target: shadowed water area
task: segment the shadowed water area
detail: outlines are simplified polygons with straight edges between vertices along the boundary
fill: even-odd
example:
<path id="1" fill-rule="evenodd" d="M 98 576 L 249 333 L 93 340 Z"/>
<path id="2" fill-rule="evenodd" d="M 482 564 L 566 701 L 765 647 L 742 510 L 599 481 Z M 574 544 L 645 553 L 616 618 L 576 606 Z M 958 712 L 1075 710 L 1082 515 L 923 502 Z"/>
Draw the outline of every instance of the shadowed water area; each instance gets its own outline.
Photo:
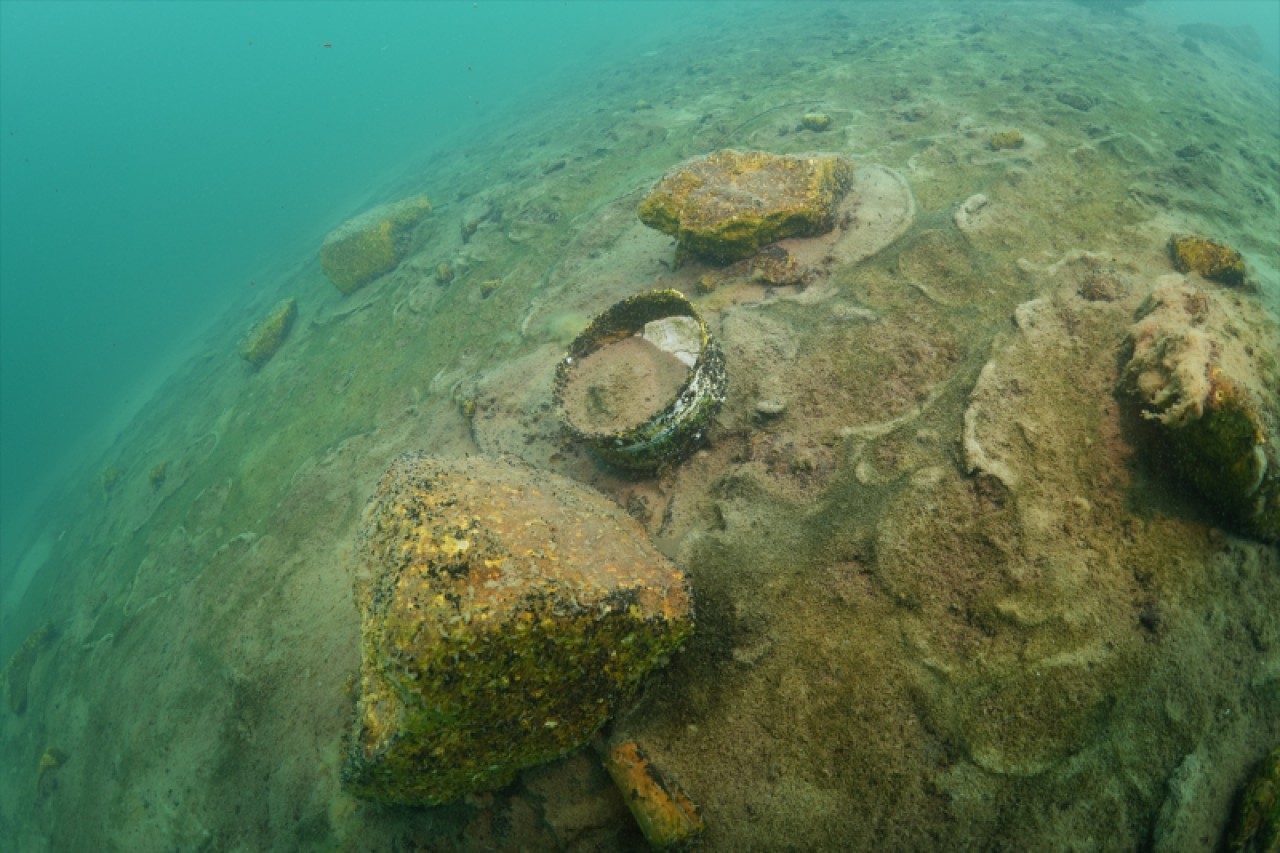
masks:
<path id="1" fill-rule="evenodd" d="M 685 576 L 693 600 L 694 632 L 604 730 L 611 742 L 633 740 L 701 809 L 704 850 L 1216 850 L 1252 772 L 1280 742 L 1280 558 L 1275 541 L 1226 512 L 1164 447 L 1133 396 L 1134 322 L 1154 293 L 1183 293 L 1239 353 L 1237 388 L 1277 375 L 1280 246 L 1280 85 L 1256 39 L 1221 25 L 1181 28 L 1143 3 L 710 4 L 689 26 L 553 79 L 557 88 L 469 119 L 450 144 L 410 158 L 265 268 L 252 296 L 218 309 L 112 440 L 74 460 L 9 546 L 0 661 L 9 661 L 0 716 L 0 848 L 19 850 L 648 850 L 621 792 L 589 745 L 519 773 L 512 784 L 441 806 L 392 807 L 357 798 L 341 782 L 360 684 L 362 614 L 352 589 L 368 538 L 365 505 L 398 455 L 503 456 L 599 491 Z M 685 294 L 723 350 L 728 394 L 698 451 L 651 474 L 619 472 L 567 437 L 552 400 L 556 367 L 595 315 L 642 291 L 668 288 Z M 847 157 L 853 174 L 829 230 L 729 264 L 677 257 L 675 238 L 643 224 L 636 211 L 664 174 L 684 161 L 724 149 Z M 689 364 L 629 337 L 573 403 L 612 430 L 625 407 L 651 414 Z M 368 209 L 417 199 L 388 272 L 351 288 L 337 286 L 320 262 L 324 237 Z M 1199 234 L 1240 252 L 1248 280 L 1228 285 L 1175 269 L 1169 238 Z M 297 300 L 276 348 L 259 360 L 241 351 L 285 299 Z M 1274 431 L 1274 387 L 1247 401 Z M 1259 441 L 1260 489 L 1274 473 L 1274 447 Z M 627 396 L 647 358 L 667 373 Z"/>

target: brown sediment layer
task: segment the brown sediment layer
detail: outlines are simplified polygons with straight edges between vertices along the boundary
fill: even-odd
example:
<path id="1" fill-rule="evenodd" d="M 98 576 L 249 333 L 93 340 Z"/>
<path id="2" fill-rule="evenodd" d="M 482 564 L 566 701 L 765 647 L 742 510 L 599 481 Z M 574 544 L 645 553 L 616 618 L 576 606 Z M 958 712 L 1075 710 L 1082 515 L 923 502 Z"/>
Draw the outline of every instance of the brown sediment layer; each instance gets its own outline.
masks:
<path id="1" fill-rule="evenodd" d="M 563 405 L 576 428 L 588 433 L 614 433 L 637 426 L 658 414 L 673 401 L 688 376 L 688 366 L 673 355 L 662 350 L 642 337 L 633 335 L 597 350 L 581 360 L 573 370 L 562 394 Z"/>

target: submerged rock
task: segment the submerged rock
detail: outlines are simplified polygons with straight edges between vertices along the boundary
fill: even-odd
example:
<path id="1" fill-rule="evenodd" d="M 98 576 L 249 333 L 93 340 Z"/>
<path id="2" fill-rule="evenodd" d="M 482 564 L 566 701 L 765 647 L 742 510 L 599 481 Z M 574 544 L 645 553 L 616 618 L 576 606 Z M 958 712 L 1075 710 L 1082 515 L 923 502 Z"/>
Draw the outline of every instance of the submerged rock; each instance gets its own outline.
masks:
<path id="1" fill-rule="evenodd" d="M 505 461 L 478 457 L 450 461 L 410 453 L 393 462 L 367 509 L 355 595 L 362 615 L 361 691 L 343 779 L 355 795 L 382 802 L 428 805 L 507 785 L 520 770 L 564 755 L 580 746 L 631 700 L 641 680 L 681 644 L 693 628 L 690 595 L 684 575 L 650 545 L 638 524 L 607 499 L 564 478 Z"/>
<path id="2" fill-rule="evenodd" d="M 1056 97 L 1057 101 L 1076 110 L 1083 112 L 1090 110 L 1094 105 L 1094 100 L 1088 96 L 1078 92 L 1065 91 L 1057 94 Z"/>
<path id="3" fill-rule="evenodd" d="M 1169 242 L 1169 252 L 1175 268 L 1180 272 L 1193 272 L 1207 279 L 1231 285 L 1244 284 L 1245 270 L 1242 256 L 1230 247 L 1202 237 L 1191 235 L 1174 235 Z"/>
<path id="4" fill-rule="evenodd" d="M 295 298 L 289 298 L 278 304 L 271 313 L 257 323 L 250 331 L 241 345 L 241 356 L 256 369 L 262 367 L 277 351 L 288 334 L 296 317 L 297 310 Z"/>
<path id="5" fill-rule="evenodd" d="M 1018 130 L 1007 130 L 1009 131 L 998 132 L 992 135 L 988 142 L 990 149 L 994 151 L 1022 148 L 1026 144 L 1023 136 Z"/>
<path id="6" fill-rule="evenodd" d="M 851 185 L 853 168 L 847 159 L 838 155 L 785 156 L 756 151 L 723 150 L 684 162 L 667 173 L 640 205 L 637 213 L 644 224 L 677 238 L 677 261 L 693 256 L 719 265 L 747 258 L 765 245 L 787 237 L 815 236 L 830 231 L 835 225 L 836 207 Z"/>
<path id="7" fill-rule="evenodd" d="M 825 113 L 816 112 L 814 113 L 807 113 L 802 116 L 799 126 L 800 129 L 818 132 L 824 131 L 829 129 L 832 123 L 831 117 Z"/>
<path id="8" fill-rule="evenodd" d="M 1215 293 L 1192 286 L 1179 277 L 1171 277 L 1159 285 L 1143 305 L 1128 337 L 1133 350 L 1120 382 L 1121 391 L 1138 402 L 1143 417 L 1153 424 L 1179 470 L 1243 532 L 1271 541 L 1280 541 L 1280 460 L 1276 449 L 1280 438 L 1280 373 L 1275 354 L 1280 352 L 1280 337 L 1274 328 L 1247 315 L 1261 316 L 1261 310 L 1238 306 Z"/>
<path id="9" fill-rule="evenodd" d="M 705 831 L 705 824 L 698 808 L 676 781 L 667 778 L 635 741 L 626 741 L 613 747 L 604 754 L 605 767 L 617 786 L 651 847 L 657 850 L 686 849 L 698 841 Z"/>
<path id="10" fill-rule="evenodd" d="M 324 273 L 342 294 L 348 294 L 395 268 L 407 255 L 411 233 L 433 208 L 426 196 L 416 196 L 378 207 L 341 224 L 325 238 L 320 251 L 320 259 Z"/>
<path id="11" fill-rule="evenodd" d="M 1249 853 L 1272 853 L 1280 848 L 1280 746 L 1277 746 L 1259 765 L 1240 796 L 1232 823 L 1227 836 L 1227 850 Z"/>

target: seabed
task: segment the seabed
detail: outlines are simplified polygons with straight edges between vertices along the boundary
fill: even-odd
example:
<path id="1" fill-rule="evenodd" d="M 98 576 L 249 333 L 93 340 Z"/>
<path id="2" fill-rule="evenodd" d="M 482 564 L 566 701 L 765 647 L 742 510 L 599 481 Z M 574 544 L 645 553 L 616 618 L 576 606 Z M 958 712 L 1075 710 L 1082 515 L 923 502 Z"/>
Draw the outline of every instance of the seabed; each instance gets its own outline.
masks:
<path id="1" fill-rule="evenodd" d="M 494 120 L 487 135 L 387 187 L 385 202 L 426 194 L 434 209 L 396 270 L 345 296 L 323 277 L 318 254 L 296 260 L 250 313 L 226 317 L 110 448 L 47 504 L 30 539 L 40 566 L 2 636 L 4 661 L 47 623 L 25 678 L 25 709 L 0 709 L 0 846 L 15 850 L 643 850 L 646 843 L 592 749 L 524 772 L 513 786 L 433 809 L 387 809 L 352 798 L 339 783 L 361 641 L 352 591 L 353 549 L 364 506 L 391 459 L 403 452 L 510 454 L 598 489 L 634 515 L 693 585 L 696 633 L 615 725 L 701 807 L 705 850 L 1213 850 L 1250 771 L 1280 740 L 1280 559 L 1275 545 L 1239 536 L 1145 452 L 1116 388 L 1127 329 L 1158 277 L 1174 274 L 1166 244 L 1173 233 L 1203 234 L 1239 249 L 1250 271 L 1258 334 L 1273 342 L 1280 303 L 1280 96 L 1276 77 L 1223 42 L 1071 3 L 911 4 L 909 14 L 836 3 L 726 18 L 715 30 L 603 71 L 554 102 Z M 565 439 L 552 407 L 552 378 L 566 346 L 599 311 L 635 293 L 664 287 L 684 291 L 723 347 L 729 391 L 706 448 L 653 476 L 620 475 Z M 720 148 L 847 155 L 867 196 L 823 270 L 804 284 L 780 286 L 675 261 L 674 241 L 637 220 L 637 204 L 673 164 Z M 236 343 L 272 305 L 294 296 L 298 315 L 278 352 L 254 371 Z"/>

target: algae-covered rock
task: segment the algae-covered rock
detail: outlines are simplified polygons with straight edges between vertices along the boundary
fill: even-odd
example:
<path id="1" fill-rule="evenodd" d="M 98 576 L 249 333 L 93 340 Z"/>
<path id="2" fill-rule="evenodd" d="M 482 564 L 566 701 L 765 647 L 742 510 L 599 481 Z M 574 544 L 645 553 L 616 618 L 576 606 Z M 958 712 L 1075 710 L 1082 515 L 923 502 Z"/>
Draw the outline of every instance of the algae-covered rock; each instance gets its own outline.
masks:
<path id="1" fill-rule="evenodd" d="M 508 784 L 520 770 L 563 755 L 581 745 L 632 698 L 641 680 L 679 646 L 692 630 L 691 599 L 685 577 L 650 545 L 638 524 L 606 499 L 566 479 L 509 462 L 480 457 L 452 461 L 409 453 L 391 464 L 368 508 L 360 546 L 356 599 L 362 615 L 361 691 L 343 779 L 353 793 L 375 801 L 409 804 L 437 804 Z"/>
<path id="2" fill-rule="evenodd" d="M 818 132 L 824 131 L 829 129 L 832 123 L 831 117 L 825 113 L 816 112 L 814 113 L 807 113 L 802 116 L 799 127 L 804 130 L 808 130 Z"/>
<path id="3" fill-rule="evenodd" d="M 69 757 L 66 752 L 54 746 L 48 746 L 42 754 L 38 763 L 36 779 L 36 788 L 37 794 L 43 793 L 46 780 L 50 775 L 64 766 Z"/>
<path id="4" fill-rule="evenodd" d="M 325 238 L 320 251 L 320 259 L 324 273 L 342 293 L 348 294 L 395 268 L 406 256 L 413 230 L 433 210 L 426 196 L 416 196 L 378 207 L 343 223 Z"/>
<path id="5" fill-rule="evenodd" d="M 1010 130 L 993 134 L 989 140 L 989 146 L 992 150 L 996 151 L 1021 148 L 1026 143 L 1023 136 L 1018 130 Z"/>
<path id="6" fill-rule="evenodd" d="M 783 156 L 765 152 L 724 150 L 684 162 L 667 173 L 639 206 L 638 216 L 646 225 L 676 237 L 678 260 L 693 256 L 718 264 L 730 263 L 753 255 L 760 247 L 783 238 L 823 235 L 834 227 L 836 207 L 851 185 L 853 169 L 847 158 L 836 155 Z"/>
<path id="7" fill-rule="evenodd" d="M 256 369 L 261 367 L 272 357 L 282 344 L 292 326 L 297 312 L 296 299 L 290 298 L 278 304 L 271 313 L 254 325 L 241 345 L 241 356 Z"/>
<path id="8" fill-rule="evenodd" d="M 100 481 L 102 488 L 104 494 L 110 494 L 120 483 L 123 479 L 125 471 L 118 465 L 112 464 L 103 469 L 100 475 Z"/>
<path id="9" fill-rule="evenodd" d="M 1245 276 L 1244 262 L 1240 254 L 1232 248 L 1200 236 L 1188 235 L 1174 235 L 1169 242 L 1169 252 L 1175 268 L 1180 272 L 1194 272 L 1207 279 L 1233 285 L 1243 284 Z"/>
<path id="10" fill-rule="evenodd" d="M 1280 542 L 1280 460 L 1276 445 L 1280 440 L 1280 373 L 1274 355 L 1280 352 L 1280 335 L 1258 305 L 1243 305 L 1190 285 L 1176 276 L 1158 285 L 1141 309 L 1128 337 L 1134 350 L 1121 379 L 1121 390 L 1137 400 L 1144 418 L 1154 425 L 1178 469 L 1235 525 L 1247 534 Z"/>
<path id="11" fill-rule="evenodd" d="M 1280 849 L 1280 746 L 1277 746 L 1259 765 L 1241 794 L 1231 826 L 1228 831 L 1228 850 L 1234 853 L 1272 853 Z"/>

